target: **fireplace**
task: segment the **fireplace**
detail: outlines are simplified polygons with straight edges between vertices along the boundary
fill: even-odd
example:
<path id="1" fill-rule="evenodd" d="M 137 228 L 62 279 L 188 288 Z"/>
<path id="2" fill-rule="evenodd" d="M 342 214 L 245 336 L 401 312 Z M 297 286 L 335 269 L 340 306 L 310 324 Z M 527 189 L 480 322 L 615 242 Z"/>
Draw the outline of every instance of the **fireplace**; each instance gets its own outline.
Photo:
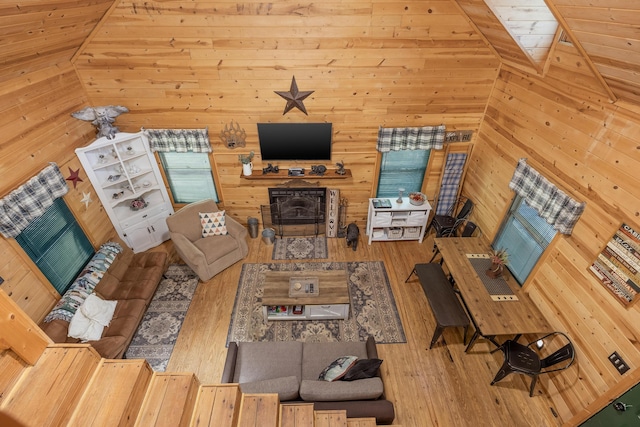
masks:
<path id="1" fill-rule="evenodd" d="M 325 223 L 326 197 L 326 188 L 269 188 L 269 198 L 271 209 L 271 222 L 275 225 L 294 225 L 315 224 L 317 225 Z"/>

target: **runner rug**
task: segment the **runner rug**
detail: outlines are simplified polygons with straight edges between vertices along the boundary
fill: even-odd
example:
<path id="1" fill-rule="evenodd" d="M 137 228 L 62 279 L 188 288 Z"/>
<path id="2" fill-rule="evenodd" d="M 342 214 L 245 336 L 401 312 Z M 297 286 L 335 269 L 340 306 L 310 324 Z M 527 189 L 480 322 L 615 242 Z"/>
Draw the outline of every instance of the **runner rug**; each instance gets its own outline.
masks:
<path id="1" fill-rule="evenodd" d="M 272 258 L 274 260 L 299 259 L 325 259 L 328 257 L 327 252 L 327 240 L 325 236 L 320 237 L 283 237 L 275 240 Z"/>
<path id="2" fill-rule="evenodd" d="M 318 342 L 341 341 L 365 341 L 368 336 L 374 336 L 377 343 L 405 343 L 406 339 L 383 261 L 370 262 L 325 262 L 252 264 L 248 263 L 243 265 L 228 333 L 227 342 L 265 341 L 295 341 Z M 308 271 L 342 269 L 347 270 L 351 302 L 350 316 L 348 320 L 304 320 L 264 321 L 261 300 L 263 294 L 264 272 L 271 270 L 276 271 Z"/>
<path id="3" fill-rule="evenodd" d="M 154 371 L 164 372 L 166 368 L 191 301 L 199 282 L 198 276 L 186 265 L 170 265 L 164 275 L 136 332 L 124 357 L 128 359 L 146 359 Z"/>

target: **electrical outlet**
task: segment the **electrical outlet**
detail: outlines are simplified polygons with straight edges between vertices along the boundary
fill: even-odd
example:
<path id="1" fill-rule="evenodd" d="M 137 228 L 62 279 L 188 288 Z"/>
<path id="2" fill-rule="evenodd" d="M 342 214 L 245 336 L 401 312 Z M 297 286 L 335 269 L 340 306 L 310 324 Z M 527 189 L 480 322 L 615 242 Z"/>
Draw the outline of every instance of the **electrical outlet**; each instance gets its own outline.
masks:
<path id="1" fill-rule="evenodd" d="M 613 352 L 608 358 L 621 375 L 628 371 L 630 368 L 617 352 Z"/>

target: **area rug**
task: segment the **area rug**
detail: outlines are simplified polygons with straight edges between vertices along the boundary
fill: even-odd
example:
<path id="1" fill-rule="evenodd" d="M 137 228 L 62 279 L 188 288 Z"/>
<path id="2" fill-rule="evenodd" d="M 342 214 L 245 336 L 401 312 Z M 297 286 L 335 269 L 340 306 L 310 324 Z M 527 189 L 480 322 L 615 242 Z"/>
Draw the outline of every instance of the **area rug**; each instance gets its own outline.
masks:
<path id="1" fill-rule="evenodd" d="M 247 263 L 243 265 L 226 342 L 268 341 L 295 341 L 318 342 L 341 341 L 364 341 L 369 336 L 374 336 L 377 343 L 405 343 L 406 339 L 383 261 L 357 262 L 279 263 L 259 264 Z M 348 320 L 284 321 L 264 321 L 261 304 L 264 281 L 264 271 L 306 271 L 342 269 L 347 270 L 351 302 L 350 316 Z"/>
<path id="2" fill-rule="evenodd" d="M 325 236 L 320 237 L 283 237 L 275 240 L 272 258 L 274 260 L 297 259 L 325 259 L 328 257 L 327 252 L 327 241 Z"/>
<path id="3" fill-rule="evenodd" d="M 198 276 L 186 265 L 170 265 L 164 275 L 136 332 L 124 357 L 128 359 L 146 359 L 154 371 L 164 372 L 166 368 L 191 301 L 199 282 Z"/>

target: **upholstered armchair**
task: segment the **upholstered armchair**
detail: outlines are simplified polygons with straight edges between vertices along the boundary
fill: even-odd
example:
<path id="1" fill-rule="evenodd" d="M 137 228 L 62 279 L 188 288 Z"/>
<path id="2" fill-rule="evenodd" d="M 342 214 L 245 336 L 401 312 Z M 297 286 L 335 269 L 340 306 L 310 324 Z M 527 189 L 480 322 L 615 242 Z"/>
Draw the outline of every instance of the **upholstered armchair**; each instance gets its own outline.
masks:
<path id="1" fill-rule="evenodd" d="M 204 281 L 208 280 L 223 270 L 244 258 L 248 252 L 248 246 L 246 240 L 248 233 L 245 227 L 229 216 L 224 214 L 224 225 L 228 234 L 203 236 L 203 225 L 200 214 L 210 214 L 220 212 L 215 202 L 209 199 L 189 204 L 180 209 L 166 220 L 176 251 L 187 265 Z M 218 227 L 217 233 L 222 229 Z M 207 232 L 213 232 L 210 228 Z"/>

